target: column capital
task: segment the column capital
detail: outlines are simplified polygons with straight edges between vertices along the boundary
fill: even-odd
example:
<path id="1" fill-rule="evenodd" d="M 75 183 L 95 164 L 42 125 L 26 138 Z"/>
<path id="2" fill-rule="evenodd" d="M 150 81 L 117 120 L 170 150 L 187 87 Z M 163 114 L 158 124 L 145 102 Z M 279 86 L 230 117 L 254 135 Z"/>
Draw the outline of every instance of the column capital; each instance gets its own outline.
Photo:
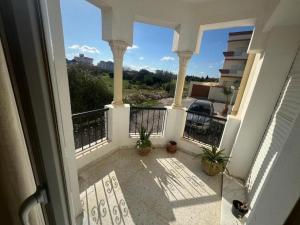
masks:
<path id="1" fill-rule="evenodd" d="M 180 60 L 183 60 L 183 62 L 187 63 L 188 60 L 192 57 L 193 53 L 194 52 L 188 51 L 178 51 L 177 54 Z"/>
<path id="2" fill-rule="evenodd" d="M 126 50 L 129 45 L 124 41 L 118 40 L 110 40 L 109 43 L 111 49 L 113 54 L 114 59 L 122 59 Z"/>

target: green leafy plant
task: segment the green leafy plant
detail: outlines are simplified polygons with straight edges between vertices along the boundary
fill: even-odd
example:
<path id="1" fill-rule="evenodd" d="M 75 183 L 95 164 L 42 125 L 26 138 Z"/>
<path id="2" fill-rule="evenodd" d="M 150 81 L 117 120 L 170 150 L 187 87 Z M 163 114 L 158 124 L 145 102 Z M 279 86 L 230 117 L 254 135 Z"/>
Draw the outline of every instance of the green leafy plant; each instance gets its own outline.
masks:
<path id="1" fill-rule="evenodd" d="M 151 141 L 150 140 L 150 136 L 152 133 L 152 129 L 148 132 L 147 133 L 147 129 L 141 125 L 141 128 L 139 130 L 139 137 L 140 135 L 138 142 L 137 140 L 136 146 L 138 149 L 142 149 L 147 147 L 151 147 L 152 145 Z"/>
<path id="2" fill-rule="evenodd" d="M 211 145 L 211 148 L 207 147 L 202 147 L 203 151 L 204 152 L 198 155 L 199 156 L 203 159 L 201 160 L 206 160 L 212 164 L 218 164 L 222 166 L 223 170 L 226 168 L 226 165 L 230 158 L 230 157 L 225 155 L 224 153 L 225 149 L 219 150 L 217 146 L 213 145 Z"/>

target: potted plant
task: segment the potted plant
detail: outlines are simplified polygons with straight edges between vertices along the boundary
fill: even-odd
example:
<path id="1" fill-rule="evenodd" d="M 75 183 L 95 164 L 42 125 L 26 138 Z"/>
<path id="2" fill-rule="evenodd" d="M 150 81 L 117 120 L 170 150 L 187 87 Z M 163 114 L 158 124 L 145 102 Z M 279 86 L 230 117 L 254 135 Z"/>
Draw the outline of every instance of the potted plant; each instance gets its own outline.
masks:
<path id="1" fill-rule="evenodd" d="M 232 91 L 231 88 L 224 86 L 223 89 L 223 93 L 226 97 L 226 101 L 224 107 L 224 108 L 221 114 L 223 115 L 221 116 L 226 116 L 228 112 L 229 96 L 232 95 Z"/>
<path id="2" fill-rule="evenodd" d="M 248 204 L 246 202 L 242 202 L 238 200 L 233 200 L 232 208 L 232 212 L 233 214 L 236 218 L 240 218 L 244 217 L 244 216 L 249 210 Z"/>
<path id="3" fill-rule="evenodd" d="M 207 175 L 212 176 L 216 175 L 225 170 L 226 165 L 227 161 L 228 163 L 229 157 L 224 154 L 224 149 L 220 150 L 214 145 L 211 145 L 211 148 L 206 147 L 202 147 L 203 151 L 204 152 L 198 155 L 202 157 L 201 164 L 201 166 L 203 170 Z"/>
<path id="4" fill-rule="evenodd" d="M 148 133 L 147 130 L 147 129 L 142 126 L 141 127 L 139 131 L 139 139 L 136 144 L 137 149 L 139 154 L 143 156 L 148 154 L 151 150 L 152 144 L 150 140 L 150 136 L 152 132 L 152 128 Z"/>
<path id="5" fill-rule="evenodd" d="M 174 141 L 169 141 L 166 148 L 169 153 L 175 153 L 177 150 L 177 143 Z"/>

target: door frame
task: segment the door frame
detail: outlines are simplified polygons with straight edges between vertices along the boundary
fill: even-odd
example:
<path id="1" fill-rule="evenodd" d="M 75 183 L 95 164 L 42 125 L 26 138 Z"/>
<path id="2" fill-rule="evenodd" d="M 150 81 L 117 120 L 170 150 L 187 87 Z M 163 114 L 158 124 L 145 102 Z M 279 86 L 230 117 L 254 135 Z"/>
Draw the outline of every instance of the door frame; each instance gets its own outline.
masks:
<path id="1" fill-rule="evenodd" d="M 59 5 L 59 0 L 29 0 L 25 1 L 13 0 L 1 0 L 0 5 L 0 34 L 17 105 L 36 183 L 38 185 L 43 185 L 47 188 L 49 203 L 42 208 L 46 224 L 68 225 L 76 223 L 76 217 L 81 212 L 76 164 L 75 159 L 74 143 L 72 133 L 71 109 L 70 105 L 69 93 L 66 70 L 64 74 L 59 74 L 54 68 L 59 66 L 61 58 L 55 55 L 53 49 L 60 47 L 56 45 L 51 47 L 53 37 L 48 33 L 52 31 L 49 24 L 51 17 L 56 16 L 56 20 L 61 21 Z M 49 8 L 56 11 L 56 15 L 51 15 Z M 62 35 L 62 29 L 57 35 Z"/>

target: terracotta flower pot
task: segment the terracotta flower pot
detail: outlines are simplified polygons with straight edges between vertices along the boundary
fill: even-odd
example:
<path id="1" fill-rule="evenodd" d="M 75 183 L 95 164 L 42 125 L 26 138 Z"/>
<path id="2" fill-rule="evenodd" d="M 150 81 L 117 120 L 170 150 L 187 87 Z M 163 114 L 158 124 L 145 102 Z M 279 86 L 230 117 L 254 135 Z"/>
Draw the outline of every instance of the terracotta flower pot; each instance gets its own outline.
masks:
<path id="1" fill-rule="evenodd" d="M 206 174 L 210 176 L 214 176 L 218 174 L 223 171 L 223 167 L 222 165 L 217 163 L 211 162 L 205 159 L 202 159 L 201 164 L 202 169 Z"/>
<path id="2" fill-rule="evenodd" d="M 169 141 L 166 148 L 169 153 L 175 153 L 177 150 L 177 143 L 174 141 Z"/>
<path id="3" fill-rule="evenodd" d="M 144 156 L 145 156 L 151 151 L 151 147 L 144 147 L 146 148 L 141 148 L 137 149 L 139 154 L 139 155 Z"/>
<path id="4" fill-rule="evenodd" d="M 223 111 L 221 113 L 222 116 L 226 116 L 228 112 L 228 104 L 225 104 Z"/>

